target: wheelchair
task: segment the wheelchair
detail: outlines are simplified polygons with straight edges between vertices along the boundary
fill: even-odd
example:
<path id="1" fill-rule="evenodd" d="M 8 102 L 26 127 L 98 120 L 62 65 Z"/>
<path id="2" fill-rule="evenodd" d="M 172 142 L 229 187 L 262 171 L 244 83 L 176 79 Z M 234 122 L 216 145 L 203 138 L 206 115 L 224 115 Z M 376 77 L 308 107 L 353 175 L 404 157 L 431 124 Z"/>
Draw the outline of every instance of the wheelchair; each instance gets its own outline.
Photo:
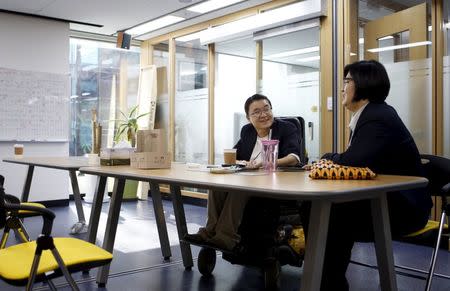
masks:
<path id="1" fill-rule="evenodd" d="M 301 267 L 303 263 L 304 253 L 304 244 L 305 240 L 299 214 L 301 206 L 300 202 L 269 199 L 256 197 L 250 199 L 245 209 L 243 218 L 240 226 L 238 232 L 241 237 L 240 241 L 233 251 L 226 251 L 211 245 L 205 244 L 200 245 L 189 241 L 185 241 L 191 244 L 196 245 L 201 247 L 198 257 L 197 263 L 199 272 L 204 276 L 209 276 L 213 273 L 216 263 L 216 251 L 221 251 L 223 259 L 233 264 L 259 268 L 263 272 L 265 290 L 275 290 L 279 289 L 279 277 L 281 266 L 286 265 Z"/>

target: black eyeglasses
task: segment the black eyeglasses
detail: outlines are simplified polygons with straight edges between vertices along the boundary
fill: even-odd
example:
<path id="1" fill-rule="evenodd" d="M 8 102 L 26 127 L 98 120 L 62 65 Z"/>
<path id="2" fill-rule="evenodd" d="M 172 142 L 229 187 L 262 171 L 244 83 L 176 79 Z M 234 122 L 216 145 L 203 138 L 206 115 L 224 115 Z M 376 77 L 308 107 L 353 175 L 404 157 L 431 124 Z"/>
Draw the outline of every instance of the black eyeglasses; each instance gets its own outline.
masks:
<path id="1" fill-rule="evenodd" d="M 267 106 L 268 107 L 266 107 L 261 110 L 258 109 L 251 113 L 250 114 L 251 117 L 258 117 L 262 116 L 263 112 L 266 116 L 267 115 L 272 113 L 272 109 L 271 108 Z"/>

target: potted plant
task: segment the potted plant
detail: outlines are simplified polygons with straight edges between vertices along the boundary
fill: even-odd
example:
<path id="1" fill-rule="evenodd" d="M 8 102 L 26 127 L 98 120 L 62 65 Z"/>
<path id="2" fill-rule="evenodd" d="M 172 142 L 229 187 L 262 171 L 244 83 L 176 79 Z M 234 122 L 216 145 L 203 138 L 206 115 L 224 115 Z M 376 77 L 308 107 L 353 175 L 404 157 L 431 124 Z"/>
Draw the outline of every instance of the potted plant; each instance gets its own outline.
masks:
<path id="1" fill-rule="evenodd" d="M 120 111 L 122 119 L 113 120 L 119 122 L 116 134 L 114 139 L 117 143 L 126 132 L 126 136 L 128 142 L 129 141 L 132 147 L 135 147 L 136 143 L 136 133 L 138 129 L 138 120 L 147 115 L 151 113 L 149 112 L 138 115 L 138 104 L 137 106 L 132 107 L 127 116 L 124 112 Z"/>

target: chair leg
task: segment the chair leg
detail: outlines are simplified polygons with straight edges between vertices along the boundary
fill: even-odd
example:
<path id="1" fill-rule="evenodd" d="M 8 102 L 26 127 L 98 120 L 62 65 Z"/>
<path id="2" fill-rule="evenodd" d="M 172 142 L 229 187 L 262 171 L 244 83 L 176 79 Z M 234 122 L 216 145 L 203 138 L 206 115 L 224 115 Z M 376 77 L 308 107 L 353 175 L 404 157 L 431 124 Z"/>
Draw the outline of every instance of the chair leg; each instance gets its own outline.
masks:
<path id="1" fill-rule="evenodd" d="M 33 286 L 36 276 L 40 260 L 41 255 L 39 254 L 35 254 L 31 268 L 30 273 L 29 279 L 27 283 L 26 289 L 27 291 L 31 291 L 33 287 Z"/>
<path id="2" fill-rule="evenodd" d="M 54 257 L 66 279 L 69 284 L 74 291 L 79 291 L 78 287 L 75 282 L 67 268 L 62 258 L 56 248 L 52 248 L 51 250 Z"/>
<path id="3" fill-rule="evenodd" d="M 4 230 L 0 243 L 0 249 L 4 249 L 6 245 L 7 241 L 9 237 L 9 234 L 10 230 L 8 226 L 5 226 Z"/>
<path id="4" fill-rule="evenodd" d="M 22 220 L 19 219 L 18 222 L 20 226 L 17 230 L 17 232 L 19 235 L 20 239 L 24 242 L 28 242 L 30 241 L 30 237 L 22 221 Z"/>
<path id="5" fill-rule="evenodd" d="M 446 216 L 446 214 L 444 210 L 441 215 L 436 245 L 433 251 L 432 258 L 430 266 L 426 284 L 426 291 L 430 291 L 431 287 L 432 280 L 433 278 L 436 261 L 442 234 L 444 224 Z"/>

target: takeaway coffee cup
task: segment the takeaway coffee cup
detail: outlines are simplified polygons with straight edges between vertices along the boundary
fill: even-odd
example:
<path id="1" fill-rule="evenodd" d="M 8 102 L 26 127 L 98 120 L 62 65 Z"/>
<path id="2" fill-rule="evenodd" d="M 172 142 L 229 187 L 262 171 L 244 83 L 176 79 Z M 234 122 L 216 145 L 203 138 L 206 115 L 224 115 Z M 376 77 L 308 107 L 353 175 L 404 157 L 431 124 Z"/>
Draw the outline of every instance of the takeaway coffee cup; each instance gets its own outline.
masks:
<path id="1" fill-rule="evenodd" d="M 15 157 L 23 157 L 24 147 L 24 145 L 22 144 L 15 144 L 14 147 L 14 153 Z"/>
<path id="2" fill-rule="evenodd" d="M 232 165 L 236 164 L 236 149 L 224 149 L 224 164 Z"/>

